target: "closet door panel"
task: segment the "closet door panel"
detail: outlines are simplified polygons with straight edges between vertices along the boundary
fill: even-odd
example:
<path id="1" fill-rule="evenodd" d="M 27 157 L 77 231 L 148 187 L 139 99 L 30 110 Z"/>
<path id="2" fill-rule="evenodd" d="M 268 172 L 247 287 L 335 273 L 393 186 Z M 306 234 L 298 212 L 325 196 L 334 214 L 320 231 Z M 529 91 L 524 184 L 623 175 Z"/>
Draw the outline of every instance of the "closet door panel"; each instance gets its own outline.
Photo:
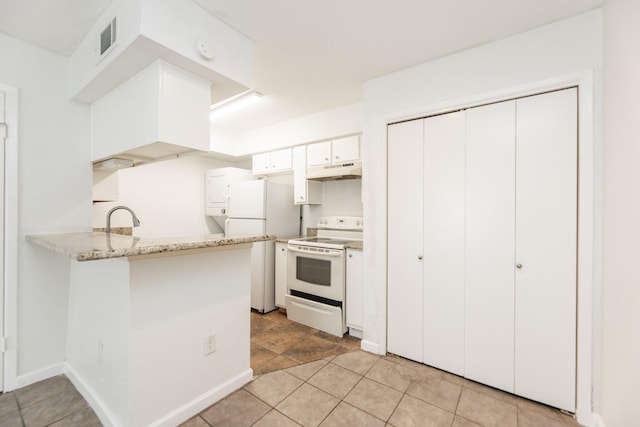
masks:
<path id="1" fill-rule="evenodd" d="M 576 327 L 577 170 L 577 91 L 575 88 L 519 99 L 517 103 L 517 139 L 516 262 L 522 266 L 516 270 L 515 369 L 515 390 L 517 394 L 570 411 L 575 411 Z"/>
<path id="2" fill-rule="evenodd" d="M 510 392 L 514 390 L 514 303 L 515 191 L 515 101 L 507 101 L 467 110 L 466 199 L 465 286 L 465 346 L 464 377 Z"/>
<path id="3" fill-rule="evenodd" d="M 428 118 L 424 120 L 424 314 L 423 363 L 460 375 L 463 373 L 464 357 L 464 277 L 465 185 L 465 112 L 461 111 Z"/>
<path id="4" fill-rule="evenodd" d="M 416 361 L 422 361 L 423 288 L 423 246 L 423 119 L 388 126 L 388 288 L 387 347 L 388 351 Z"/>

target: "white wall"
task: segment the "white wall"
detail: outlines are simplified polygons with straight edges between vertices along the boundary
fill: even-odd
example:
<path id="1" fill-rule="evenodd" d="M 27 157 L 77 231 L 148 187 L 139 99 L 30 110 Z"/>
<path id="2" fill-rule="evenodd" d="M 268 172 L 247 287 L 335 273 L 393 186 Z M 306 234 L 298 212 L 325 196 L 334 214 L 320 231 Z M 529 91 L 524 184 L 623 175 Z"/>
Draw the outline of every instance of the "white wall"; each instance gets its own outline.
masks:
<path id="1" fill-rule="evenodd" d="M 204 215 L 205 189 L 205 171 L 209 169 L 230 166 L 251 168 L 245 163 L 232 163 L 206 157 L 194 156 L 185 156 L 176 159 L 161 161 L 118 171 L 118 201 L 105 203 L 94 203 L 93 214 L 93 227 L 106 227 L 106 214 L 113 206 L 122 205 L 130 207 L 141 221 L 141 225 L 133 230 L 133 235 L 143 237 L 160 237 L 198 235 L 224 232 L 213 219 Z M 132 227 L 131 215 L 122 209 L 113 213 L 111 225 L 118 227 Z"/>
<path id="2" fill-rule="evenodd" d="M 382 353 L 386 352 L 386 177 L 387 173 L 386 144 L 386 124 L 401 119 L 421 116 L 451 108 L 462 107 L 480 100 L 488 100 L 535 83 L 591 70 L 594 74 L 594 102 L 596 106 L 594 132 L 597 137 L 601 119 L 599 107 L 601 92 L 601 11 L 595 11 L 586 14 L 407 69 L 365 83 L 363 105 L 365 125 L 363 143 L 363 187 L 365 234 L 365 291 L 364 348 Z M 594 283 L 594 299 L 599 299 L 599 287 Z M 411 183 L 407 183 L 407 192 L 412 193 Z M 596 175 L 596 190 L 600 180 Z M 597 313 L 593 313 L 597 323 Z"/>
<path id="3" fill-rule="evenodd" d="M 0 68 L 0 83 L 19 88 L 19 128 L 18 132 L 19 156 L 19 199 L 18 332 L 18 375 L 33 374 L 37 376 L 39 371 L 64 361 L 65 355 L 67 301 L 69 277 L 69 258 L 33 246 L 24 241 L 25 234 L 67 231 L 86 231 L 90 229 L 91 174 L 88 106 L 67 100 L 67 59 L 34 46 L 0 34 L 0 55 L 4 59 Z"/>
<path id="4" fill-rule="evenodd" d="M 638 141 L 638 126 L 640 90 L 640 59 L 637 42 L 640 38 L 640 3 L 635 0 L 608 0 L 604 8 L 604 229 L 603 272 L 603 338 L 601 412 L 607 427 L 640 425 L 640 412 L 638 408 L 638 399 L 640 395 L 640 311 L 640 281 L 638 273 L 638 261 L 640 257 L 640 194 L 637 189 L 640 178 L 640 145 Z"/>
<path id="5" fill-rule="evenodd" d="M 280 123 L 275 125 L 238 135 L 236 140 L 230 138 L 231 136 L 212 129 L 212 137 L 217 139 L 212 141 L 212 150 L 230 154 L 239 155 L 251 154 L 328 139 L 341 136 L 359 133 L 362 131 L 362 105 L 358 103 L 329 110 Z"/>

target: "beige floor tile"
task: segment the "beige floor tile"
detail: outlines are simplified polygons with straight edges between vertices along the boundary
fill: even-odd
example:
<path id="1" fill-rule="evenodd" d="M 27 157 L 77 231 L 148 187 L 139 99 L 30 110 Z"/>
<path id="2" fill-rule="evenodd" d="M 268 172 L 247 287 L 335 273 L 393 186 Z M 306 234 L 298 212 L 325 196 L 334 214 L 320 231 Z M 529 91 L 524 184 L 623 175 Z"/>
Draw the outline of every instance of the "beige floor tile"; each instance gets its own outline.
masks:
<path id="1" fill-rule="evenodd" d="M 340 399 L 344 398 L 362 378 L 362 376 L 332 363 L 329 363 L 321 369 L 307 381 L 310 384 Z"/>
<path id="2" fill-rule="evenodd" d="M 518 422 L 517 419 L 517 409 L 516 405 L 509 404 L 471 390 L 463 387 L 456 414 L 486 427 L 516 427 Z"/>
<path id="3" fill-rule="evenodd" d="M 274 409 L 268 413 L 253 425 L 253 427 L 299 427 L 300 425 L 276 410 Z"/>
<path id="4" fill-rule="evenodd" d="M 282 355 L 279 355 L 256 367 L 252 366 L 255 375 L 260 375 L 287 368 L 298 365 L 298 362 L 287 357 Z"/>
<path id="5" fill-rule="evenodd" d="M 402 397 L 402 393 L 389 387 L 364 377 L 345 398 L 344 401 L 382 420 L 388 420 L 398 403 Z"/>
<path id="6" fill-rule="evenodd" d="M 23 425 L 21 416 L 19 410 L 13 410 L 15 411 L 0 412 L 0 426 L 5 427 L 22 427 Z"/>
<path id="7" fill-rule="evenodd" d="M 180 423 L 180 427 L 210 427 L 210 425 L 199 416 L 197 416 L 192 418 L 181 424 Z"/>
<path id="8" fill-rule="evenodd" d="M 66 417 L 61 420 L 50 425 L 50 427 L 102 427 L 102 424 L 91 408 L 88 407 L 80 411 L 74 413 Z"/>
<path id="9" fill-rule="evenodd" d="M 275 408 L 293 420 L 304 426 L 318 426 L 331 411 L 337 406 L 340 400 L 321 390 L 308 384 L 304 384 L 290 395 Z"/>
<path id="10" fill-rule="evenodd" d="M 261 376 L 244 387 L 245 389 L 260 399 L 272 406 L 275 406 L 283 400 L 296 389 L 302 385 L 303 381 L 284 371 L 276 371 Z"/>
<path id="11" fill-rule="evenodd" d="M 341 402 L 319 426 L 324 427 L 383 427 L 385 422 L 359 409 L 344 402 Z"/>
<path id="12" fill-rule="evenodd" d="M 406 426 L 427 427 L 450 427 L 454 418 L 454 414 L 410 396 L 405 395 L 400 402 L 390 418 L 389 423 L 394 426 L 402 427 Z"/>
<path id="13" fill-rule="evenodd" d="M 414 370 L 398 364 L 380 358 L 367 373 L 366 377 L 391 387 L 401 392 L 405 392 L 409 386 L 413 378 L 415 378 L 415 372 Z"/>
<path id="14" fill-rule="evenodd" d="M 54 377 L 38 382 L 15 391 L 16 397 L 21 408 L 24 408 L 44 399 L 48 398 L 67 390 L 75 390 L 75 389 L 69 380 L 63 375 L 59 375 Z"/>
<path id="15" fill-rule="evenodd" d="M 419 380 L 413 381 L 407 390 L 407 394 L 426 402 L 434 405 L 451 412 L 455 412 L 462 389 L 460 385 L 453 384 L 435 377 L 426 376 L 422 376 Z"/>
<path id="16" fill-rule="evenodd" d="M 325 358 L 317 361 L 311 362 L 305 364 L 301 364 L 293 367 L 287 368 L 286 371 L 291 374 L 304 381 L 308 380 L 312 376 L 329 362 Z"/>
<path id="17" fill-rule="evenodd" d="M 478 424 L 456 415 L 453 422 L 452 427 L 482 427 L 482 426 Z"/>
<path id="18" fill-rule="evenodd" d="M 59 392 L 48 398 L 40 400 L 27 407 L 22 409 L 23 420 L 26 427 L 37 427 L 49 425 L 87 407 L 87 403 L 76 390 L 72 388 Z"/>
<path id="19" fill-rule="evenodd" d="M 460 376 L 420 363 L 406 359 L 396 355 L 390 354 L 384 357 L 385 359 L 394 363 L 400 364 L 408 368 L 415 370 L 416 376 L 422 376 L 426 375 L 433 376 L 457 385 L 462 385 L 464 382 L 464 378 Z"/>
<path id="20" fill-rule="evenodd" d="M 282 351 L 282 354 L 290 358 L 298 361 L 304 363 L 322 359 L 328 356 L 333 356 L 345 353 L 349 350 L 342 346 L 312 335 L 309 335 L 291 344 L 286 350 Z"/>
<path id="21" fill-rule="evenodd" d="M 0 415 L 11 412 L 19 410 L 18 404 L 16 398 L 15 393 L 12 392 L 8 393 L 0 394 Z"/>
<path id="22" fill-rule="evenodd" d="M 258 344 L 251 340 L 250 347 L 250 365 L 254 370 L 259 367 L 278 356 L 278 353 L 273 352 Z"/>
<path id="23" fill-rule="evenodd" d="M 240 427 L 249 426 L 266 414 L 271 408 L 266 404 L 245 390 L 240 389 L 199 414 L 208 424 L 219 426 Z"/>
<path id="24" fill-rule="evenodd" d="M 364 375 L 377 361 L 380 357 L 371 353 L 360 350 L 336 356 L 332 361 L 333 363 L 355 372 L 359 374 Z"/>
<path id="25" fill-rule="evenodd" d="M 515 404 L 517 403 L 517 397 L 514 395 L 509 393 L 486 385 L 467 379 L 465 379 L 464 382 L 463 387 L 467 388 L 474 391 L 494 398 L 502 401 L 506 403 Z"/>
<path id="26" fill-rule="evenodd" d="M 517 397 L 516 400 L 519 411 L 541 415 L 551 419 L 565 423 L 569 423 L 569 425 L 578 425 L 573 418 L 564 414 L 558 409 L 521 397 Z"/>

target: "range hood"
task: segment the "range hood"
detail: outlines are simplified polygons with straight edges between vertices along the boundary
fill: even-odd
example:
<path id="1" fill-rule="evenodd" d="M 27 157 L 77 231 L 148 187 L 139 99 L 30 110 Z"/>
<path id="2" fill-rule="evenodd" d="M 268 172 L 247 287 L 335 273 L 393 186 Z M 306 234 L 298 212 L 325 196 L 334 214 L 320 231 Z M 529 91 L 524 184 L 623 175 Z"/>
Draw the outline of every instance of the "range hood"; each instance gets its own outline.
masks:
<path id="1" fill-rule="evenodd" d="M 312 166 L 307 168 L 306 179 L 311 180 L 323 181 L 332 180 L 361 178 L 362 174 L 362 164 L 360 160 L 335 164 Z"/>

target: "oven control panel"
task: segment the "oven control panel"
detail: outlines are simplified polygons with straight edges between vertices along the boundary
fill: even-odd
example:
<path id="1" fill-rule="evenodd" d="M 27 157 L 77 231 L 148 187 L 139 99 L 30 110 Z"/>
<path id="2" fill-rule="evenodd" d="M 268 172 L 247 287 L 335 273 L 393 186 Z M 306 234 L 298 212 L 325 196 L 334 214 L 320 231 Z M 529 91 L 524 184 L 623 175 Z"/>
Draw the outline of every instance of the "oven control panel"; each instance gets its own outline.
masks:
<path id="1" fill-rule="evenodd" d="M 363 230 L 363 217 L 337 216 L 325 216 L 318 219 L 317 227 L 320 228 L 334 229 L 351 230 Z"/>

